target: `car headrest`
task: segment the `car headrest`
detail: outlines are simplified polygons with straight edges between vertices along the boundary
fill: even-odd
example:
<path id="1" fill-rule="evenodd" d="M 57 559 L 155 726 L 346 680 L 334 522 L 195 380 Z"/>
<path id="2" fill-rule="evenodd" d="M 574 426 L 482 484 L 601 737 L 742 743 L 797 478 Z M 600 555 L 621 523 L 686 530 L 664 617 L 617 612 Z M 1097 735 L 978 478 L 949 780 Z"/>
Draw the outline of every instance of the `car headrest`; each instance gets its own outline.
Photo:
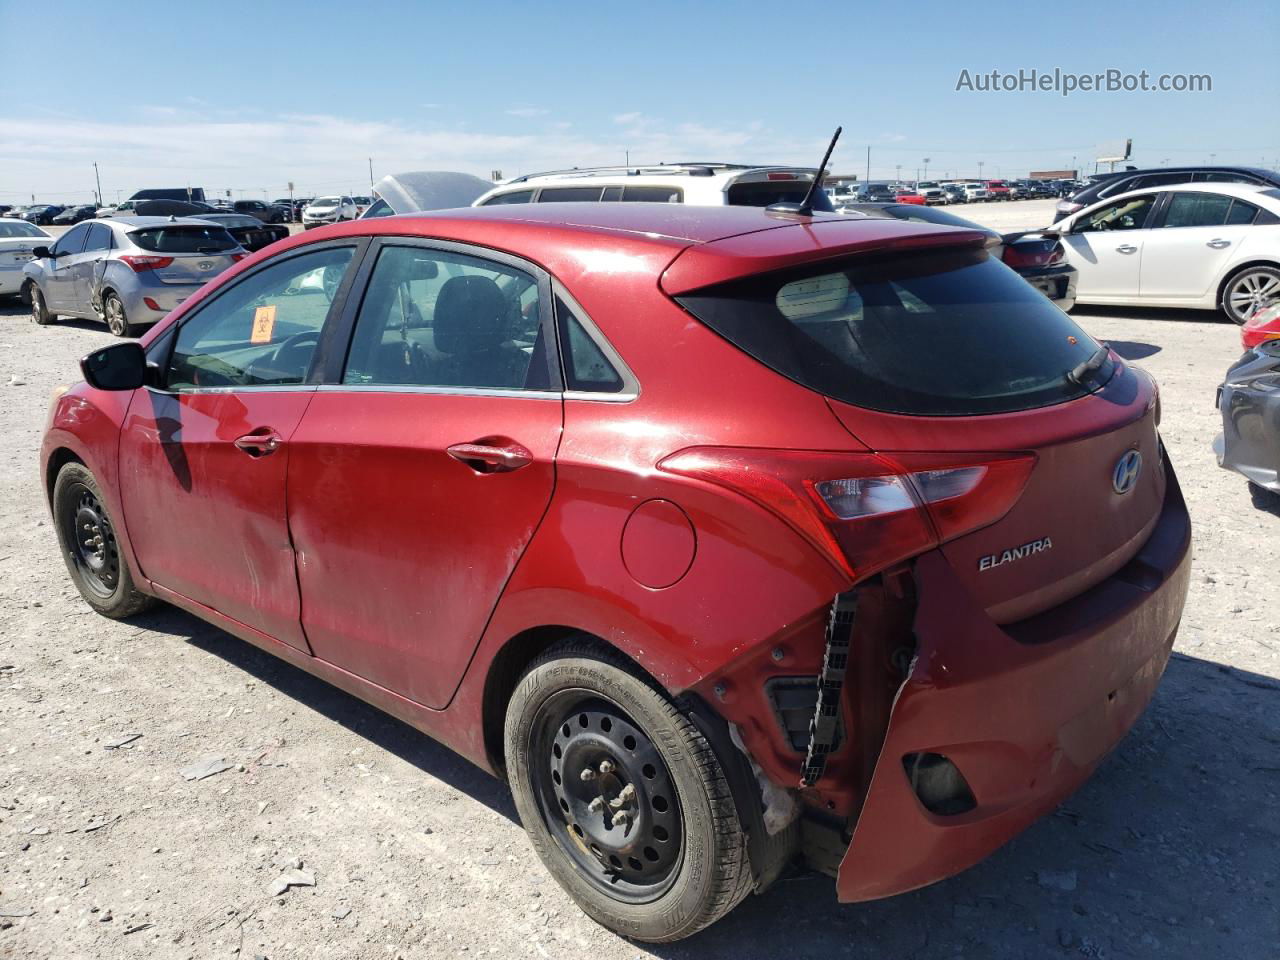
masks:
<path id="1" fill-rule="evenodd" d="M 507 303 L 500 289 L 491 278 L 479 276 L 461 276 L 448 279 L 441 288 L 436 301 L 433 319 L 434 346 L 446 354 L 470 353 L 492 348 L 508 339 Z"/>

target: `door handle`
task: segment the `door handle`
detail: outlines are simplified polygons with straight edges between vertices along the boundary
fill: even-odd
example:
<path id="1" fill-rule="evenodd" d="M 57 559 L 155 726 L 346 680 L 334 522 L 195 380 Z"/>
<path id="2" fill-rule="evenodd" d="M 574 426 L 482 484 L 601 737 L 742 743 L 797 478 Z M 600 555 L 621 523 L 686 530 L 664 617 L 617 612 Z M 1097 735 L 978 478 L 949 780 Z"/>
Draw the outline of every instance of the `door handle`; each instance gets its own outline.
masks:
<path id="1" fill-rule="evenodd" d="M 283 443 L 282 438 L 273 430 L 269 428 L 263 428 L 238 438 L 233 442 L 237 449 L 256 459 L 266 456 L 276 451 Z"/>
<path id="2" fill-rule="evenodd" d="M 446 452 L 451 457 L 465 464 L 478 473 L 485 474 L 509 472 L 522 468 L 533 462 L 533 454 L 527 448 L 515 441 L 505 437 L 486 437 L 474 441 L 455 444 L 448 447 Z"/>
<path id="3" fill-rule="evenodd" d="M 1216 238 L 1207 242 L 1206 246 L 1215 249 L 1222 249 L 1231 245 L 1231 241 L 1219 238 Z"/>
<path id="4" fill-rule="evenodd" d="M 1131 254 L 1137 252 L 1137 246 L 1126 244 L 1116 247 L 1116 251 L 1123 254 Z"/>

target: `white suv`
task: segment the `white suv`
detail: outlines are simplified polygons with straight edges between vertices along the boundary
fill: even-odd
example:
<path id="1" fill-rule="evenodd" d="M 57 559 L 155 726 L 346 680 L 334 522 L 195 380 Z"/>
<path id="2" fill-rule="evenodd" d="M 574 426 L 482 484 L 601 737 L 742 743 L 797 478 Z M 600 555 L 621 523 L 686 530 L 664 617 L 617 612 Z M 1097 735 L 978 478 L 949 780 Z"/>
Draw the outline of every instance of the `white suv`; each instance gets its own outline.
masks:
<path id="1" fill-rule="evenodd" d="M 356 204 L 350 196 L 329 196 L 313 200 L 303 211 L 302 222 L 305 229 L 343 221 L 357 219 L 359 212 Z"/>
<path id="2" fill-rule="evenodd" d="M 509 180 L 475 200 L 473 206 L 536 202 L 591 202 L 630 201 L 716 205 L 768 206 L 780 202 L 798 202 L 803 200 L 817 172 L 813 167 L 755 166 L 719 163 L 678 163 L 646 166 L 582 168 L 527 175 Z M 830 212 L 834 209 L 825 192 L 819 189 L 815 197 L 814 209 Z"/>

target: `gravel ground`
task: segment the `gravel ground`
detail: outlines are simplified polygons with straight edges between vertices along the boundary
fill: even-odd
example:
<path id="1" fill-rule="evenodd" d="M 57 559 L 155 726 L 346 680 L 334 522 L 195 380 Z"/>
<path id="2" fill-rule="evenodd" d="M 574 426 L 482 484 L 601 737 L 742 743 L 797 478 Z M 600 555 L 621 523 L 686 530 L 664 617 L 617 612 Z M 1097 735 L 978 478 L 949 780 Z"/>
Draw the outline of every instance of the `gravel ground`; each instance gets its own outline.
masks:
<path id="1" fill-rule="evenodd" d="M 1175 656 L 1152 708 L 1089 784 L 1059 810 L 974 869 L 923 891 L 872 904 L 837 906 L 830 881 L 813 875 L 789 878 L 694 939 L 659 949 L 624 941 L 586 919 L 533 860 L 505 787 L 396 721 L 188 615 L 166 608 L 124 624 L 91 615 L 67 580 L 37 482 L 37 447 L 51 387 L 75 375 L 75 359 L 110 339 L 100 326 L 75 321 L 38 329 L 18 306 L 0 306 L 0 776 L 0 958 L 407 958 L 452 957 L 877 958 L 1274 957 L 1279 930 L 1276 802 L 1280 783 L 1280 630 L 1271 596 L 1280 559 L 1280 504 L 1252 498 L 1242 478 L 1217 469 L 1209 445 L 1218 428 L 1213 389 L 1239 350 L 1238 331 L 1208 314 L 1080 309 L 1077 320 L 1162 381 L 1165 438 L 1195 519 L 1196 571 Z M 1047 223 L 1050 201 L 955 209 L 1006 229 Z M 181 771 L 211 756 L 231 766 L 205 779 L 186 781 Z M 312 884 L 274 893 L 276 880 L 299 865 Z"/>

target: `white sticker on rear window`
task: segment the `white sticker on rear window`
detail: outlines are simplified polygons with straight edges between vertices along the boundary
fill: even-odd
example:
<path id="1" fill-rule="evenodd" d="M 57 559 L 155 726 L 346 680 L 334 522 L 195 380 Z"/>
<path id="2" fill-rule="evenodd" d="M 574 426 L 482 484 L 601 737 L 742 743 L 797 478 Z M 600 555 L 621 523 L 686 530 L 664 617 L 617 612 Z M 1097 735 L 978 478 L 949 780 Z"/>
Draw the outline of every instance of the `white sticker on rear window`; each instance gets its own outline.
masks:
<path id="1" fill-rule="evenodd" d="M 842 308 L 849 296 L 850 286 L 849 277 L 843 273 L 834 273 L 802 280 L 794 281 L 781 287 L 776 296 L 777 309 L 788 319 L 794 320 L 826 314 Z"/>

